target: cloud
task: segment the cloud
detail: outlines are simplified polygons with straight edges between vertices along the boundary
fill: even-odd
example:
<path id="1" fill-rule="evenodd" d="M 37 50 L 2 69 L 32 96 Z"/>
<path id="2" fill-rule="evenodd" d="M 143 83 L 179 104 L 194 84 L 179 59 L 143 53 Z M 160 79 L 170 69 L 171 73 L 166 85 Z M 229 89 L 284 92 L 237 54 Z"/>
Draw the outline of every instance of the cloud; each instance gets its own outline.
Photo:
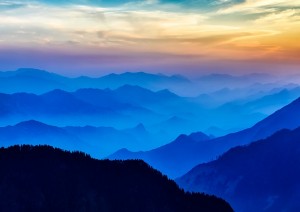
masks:
<path id="1" fill-rule="evenodd" d="M 154 39 L 161 36 L 178 36 L 178 34 L 185 34 L 189 33 L 193 26 L 196 26 L 206 18 L 202 15 L 192 14 L 177 13 L 158 11 L 128 11 L 117 8 L 105 8 L 85 6 L 76 5 L 67 7 L 61 7 L 47 6 L 38 4 L 34 4 L 25 8 L 17 8 L 13 11 L 6 11 L 0 15 L 1 31 L 5 33 L 0 36 L 3 38 L 13 32 L 14 42 L 23 41 L 40 41 L 47 37 L 47 40 L 59 41 L 68 40 L 76 40 L 87 44 L 99 41 L 99 31 L 111 35 L 111 38 L 120 36 L 127 37 L 131 40 L 134 38 L 147 38 L 149 37 Z M 24 34 L 33 34 L 32 40 L 28 37 L 18 36 L 20 31 Z M 85 33 L 78 34 L 79 31 Z M 8 42 L 11 40 L 7 37 Z M 179 32 L 183 29 L 182 33 Z"/>
<path id="2" fill-rule="evenodd" d="M 229 7 L 220 9 L 218 12 L 220 14 L 240 13 L 262 13 L 271 8 L 275 9 L 282 8 L 288 8 L 299 7 L 300 5 L 300 0 L 248 0 L 243 3 L 234 5 Z"/>
<path id="3" fill-rule="evenodd" d="M 289 25 L 295 22 L 300 22 L 300 12 L 295 9 L 288 9 L 282 11 L 270 13 L 255 20 L 256 25 L 257 24 L 264 25 L 276 25 L 280 24 L 280 25 L 284 24 Z"/>
<path id="4" fill-rule="evenodd" d="M 293 36 L 298 33 L 294 30 L 299 24 L 299 9 L 291 7 L 299 4 L 299 0 L 293 1 L 277 0 L 273 1 L 267 0 L 229 1 L 208 1 L 207 6 L 215 7 L 215 11 L 203 11 L 199 6 L 187 9 L 179 6 L 185 1 L 166 1 L 148 0 L 136 2 L 122 1 L 113 1 L 120 6 L 102 6 L 91 1 L 80 0 L 62 4 L 62 3 L 50 1 L 28 1 L 22 3 L 15 1 L 1 1 L 0 6 L 2 10 L 0 14 L 0 39 L 1 45 L 10 48 L 28 47 L 37 49 L 50 50 L 54 48 L 69 52 L 97 52 L 96 56 L 108 52 L 115 52 L 123 54 L 122 58 L 133 61 L 136 56 L 130 58 L 126 57 L 127 52 L 149 58 L 143 60 L 139 56 L 139 60 L 146 64 L 153 62 L 179 60 L 166 55 L 188 55 L 201 56 L 199 60 L 233 58 L 238 60 L 279 55 L 283 58 L 283 54 L 292 55 L 296 53 L 289 41 L 298 42 Z M 110 63 L 114 57 L 116 61 L 121 59 L 119 54 L 110 54 Z M 186 5 L 192 5 L 203 2 L 194 0 Z M 100 57 L 90 56 L 94 62 Z M 153 59 L 155 54 L 161 56 Z M 88 60 L 82 55 L 84 61 Z"/>

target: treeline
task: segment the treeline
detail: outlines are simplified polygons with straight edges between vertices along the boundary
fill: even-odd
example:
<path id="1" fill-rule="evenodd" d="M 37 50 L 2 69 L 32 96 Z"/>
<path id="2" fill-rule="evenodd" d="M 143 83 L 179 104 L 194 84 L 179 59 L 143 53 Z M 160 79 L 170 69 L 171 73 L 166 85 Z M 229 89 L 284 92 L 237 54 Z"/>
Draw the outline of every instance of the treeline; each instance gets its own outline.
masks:
<path id="1" fill-rule="evenodd" d="M 137 211 L 208 211 L 232 211 L 230 205 L 223 200 L 216 197 L 197 193 L 186 193 L 181 189 L 179 189 L 176 183 L 152 168 L 144 162 L 140 160 L 117 161 L 101 160 L 92 159 L 89 155 L 81 152 L 69 152 L 48 146 L 35 146 L 24 145 L 20 146 L 15 146 L 0 149 L 0 211 L 114 211 L 128 211 L 132 212 Z"/>

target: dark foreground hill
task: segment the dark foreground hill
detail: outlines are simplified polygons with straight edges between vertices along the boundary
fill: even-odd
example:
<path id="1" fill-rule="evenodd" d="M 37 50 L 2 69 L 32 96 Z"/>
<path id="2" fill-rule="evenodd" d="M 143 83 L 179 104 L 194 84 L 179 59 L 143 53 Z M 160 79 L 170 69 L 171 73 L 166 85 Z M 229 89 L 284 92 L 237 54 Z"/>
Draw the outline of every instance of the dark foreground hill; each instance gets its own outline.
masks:
<path id="1" fill-rule="evenodd" d="M 227 200 L 233 207 L 237 211 L 243 212 L 264 211 L 268 212 L 281 211 L 300 211 L 300 185 L 299 181 L 300 177 L 300 171 L 299 167 L 300 161 L 300 127 L 292 131 L 288 130 L 282 130 L 264 140 L 257 141 L 246 146 L 233 148 L 215 161 L 197 166 L 185 175 L 177 180 L 180 185 L 187 190 L 192 191 L 200 191 L 219 196 Z"/>
<path id="2" fill-rule="evenodd" d="M 223 200 L 215 197 L 197 193 L 186 193 L 178 188 L 174 181 L 168 179 L 157 171 L 151 168 L 145 163 L 139 160 L 129 161 L 122 161 L 96 160 L 91 158 L 83 153 L 76 152 L 74 153 L 67 152 L 47 146 L 32 146 L 24 145 L 0 149 L 0 211 L 111 211 L 115 212 L 120 211 L 141 211 L 145 212 L 150 211 L 232 211 L 231 207 Z"/>

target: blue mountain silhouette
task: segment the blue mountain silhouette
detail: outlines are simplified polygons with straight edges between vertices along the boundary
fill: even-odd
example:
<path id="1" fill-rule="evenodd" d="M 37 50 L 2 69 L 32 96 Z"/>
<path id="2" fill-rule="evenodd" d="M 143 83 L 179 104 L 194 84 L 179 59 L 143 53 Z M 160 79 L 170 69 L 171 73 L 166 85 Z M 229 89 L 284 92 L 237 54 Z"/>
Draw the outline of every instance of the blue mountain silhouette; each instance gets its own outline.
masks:
<path id="1" fill-rule="evenodd" d="M 276 133 L 264 140 L 259 140 L 248 145 L 231 149 L 218 159 L 208 163 L 198 165 L 182 177 L 176 180 L 180 186 L 189 191 L 199 191 L 220 196 L 230 202 L 235 210 L 248 212 L 257 211 L 298 211 L 300 208 L 300 204 L 298 200 L 300 197 L 299 183 L 300 173 L 299 169 L 300 159 L 300 128 L 293 130 L 282 130 Z"/>
<path id="2" fill-rule="evenodd" d="M 146 88 L 158 90 L 163 89 L 168 85 L 181 85 L 191 82 L 187 79 L 178 75 L 168 76 L 160 74 L 152 74 L 141 72 L 134 73 L 128 72 L 120 74 L 111 74 L 100 77 L 87 77 L 85 76 L 72 78 L 36 69 L 24 68 L 16 71 L 0 72 L 0 92 L 7 93 L 26 92 L 30 93 L 41 94 L 56 89 L 60 89 L 68 91 L 74 91 L 83 88 L 96 88 L 101 89 L 108 88 L 115 89 L 126 84 L 133 85 L 142 86 Z"/>
<path id="3" fill-rule="evenodd" d="M 108 158 L 115 158 L 130 159 L 139 158 L 143 159 L 170 177 L 178 177 L 184 174 L 195 166 L 200 163 L 211 161 L 231 148 L 236 146 L 248 144 L 259 139 L 265 138 L 271 135 L 275 132 L 281 129 L 294 129 L 300 126 L 300 119 L 296 118 L 300 116 L 300 98 L 279 110 L 263 120 L 259 122 L 252 127 L 244 130 L 221 137 L 201 142 L 197 142 L 189 147 L 184 144 L 190 144 L 190 138 L 181 136 L 177 139 L 183 140 L 181 142 L 182 146 L 177 147 L 177 153 L 175 157 L 173 154 L 168 154 L 168 150 L 163 154 L 164 160 L 160 160 L 161 156 L 155 149 L 147 152 L 140 152 L 136 153 L 127 151 L 124 155 L 124 151 L 113 154 Z"/>

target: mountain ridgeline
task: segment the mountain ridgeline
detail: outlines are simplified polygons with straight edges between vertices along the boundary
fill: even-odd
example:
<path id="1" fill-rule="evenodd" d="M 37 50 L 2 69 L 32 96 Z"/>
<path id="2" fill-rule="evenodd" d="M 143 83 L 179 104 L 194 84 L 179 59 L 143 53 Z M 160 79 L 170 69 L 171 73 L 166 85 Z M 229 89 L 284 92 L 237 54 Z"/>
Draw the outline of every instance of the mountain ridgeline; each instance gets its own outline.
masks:
<path id="1" fill-rule="evenodd" d="M 21 69 L 16 71 L 0 72 L 0 211 L 156 211 L 161 212 L 168 211 L 203 211 L 220 212 L 233 211 L 227 201 L 239 212 L 266 211 L 300 211 L 299 163 L 300 115 L 300 86 L 291 80 L 285 81 L 272 76 L 251 74 L 242 76 L 215 74 L 190 79 L 177 75 L 170 76 L 140 72 L 136 73 L 111 74 L 94 78 L 85 76 L 72 78 L 34 69 Z M 108 158 L 114 161 L 93 159 L 85 153 L 95 158 Z M 174 179 L 186 192 L 170 179 Z"/>
<path id="2" fill-rule="evenodd" d="M 269 212 L 278 211 L 300 211 L 300 183 L 299 185 L 300 171 L 299 167 L 300 161 L 300 128 L 293 130 L 282 130 L 263 140 L 258 141 L 246 146 L 232 148 L 218 159 L 208 163 L 198 165 L 182 177 L 177 179 L 177 183 L 182 187 L 189 191 L 199 191 L 220 196 L 229 202 L 236 211 L 244 212 L 263 211 Z"/>
<path id="3" fill-rule="evenodd" d="M 233 211 L 229 204 L 223 200 L 216 197 L 198 193 L 186 193 L 177 186 L 174 181 L 170 180 L 159 172 L 153 169 L 144 162 L 139 160 L 123 161 L 96 160 L 81 152 L 74 152 L 72 153 L 53 148 L 49 146 L 35 146 L 24 145 L 20 146 L 15 146 L 0 149 L 0 211 L 7 211 L 107 211 L 105 212 L 126 211 L 137 212 L 144 211 L 179 212 L 186 211 L 229 212 Z"/>
<path id="4" fill-rule="evenodd" d="M 80 89 L 72 92 L 56 89 L 40 95 L 29 93 L 16 93 L 12 94 L 0 93 L 0 125 L 3 126 L 11 125 L 29 120 L 36 120 L 43 123 L 55 126 L 106 126 L 123 129 L 135 126 L 141 123 L 145 125 L 152 133 L 155 137 L 151 142 L 156 144 L 150 147 L 153 148 L 166 143 L 181 133 L 191 133 L 198 127 L 196 117 L 203 112 L 198 104 L 190 101 L 186 97 L 181 97 L 167 90 L 163 90 L 155 92 L 138 86 L 128 85 L 124 85 L 114 90 L 108 89 L 90 89 L 92 88 Z M 191 114 L 184 114 L 185 108 L 189 108 Z M 177 121 L 172 119 L 174 117 L 180 117 Z"/>
<path id="5" fill-rule="evenodd" d="M 12 126 L 0 127 L 0 139 L 2 147 L 7 147 L 13 145 L 30 144 L 34 145 L 45 144 L 71 151 L 78 150 L 85 152 L 96 158 L 101 158 L 121 148 L 128 148 L 138 150 L 149 147 L 152 143 L 148 139 L 151 138 L 151 134 L 146 130 L 142 124 L 138 125 L 135 127 L 122 130 L 118 130 L 112 127 L 95 127 L 91 126 L 77 127 L 58 127 L 46 124 L 33 120 L 22 122 Z"/>
<path id="6" fill-rule="evenodd" d="M 142 86 L 149 89 L 159 90 L 169 86 L 173 87 L 181 85 L 188 84 L 189 80 L 179 75 L 168 76 L 161 74 L 152 74 L 141 72 L 134 73 L 128 72 L 120 74 L 110 74 L 100 77 L 95 77 L 95 78 L 83 76 L 74 78 L 62 76 L 60 75 L 42 70 L 27 68 L 22 68 L 15 71 L 0 72 L 0 84 L 4 86 L 0 86 L 0 92 L 9 93 L 25 92 L 39 94 L 45 93 L 55 89 L 60 89 L 68 91 L 74 91 L 81 88 L 96 88 L 100 89 L 107 88 L 115 89 L 126 84 L 133 85 Z M 9 86 L 13 84 L 14 86 Z"/>
<path id="7" fill-rule="evenodd" d="M 242 77 L 226 75 L 218 75 L 214 74 L 198 78 L 188 79 L 179 75 L 152 74 L 141 72 L 134 73 L 128 72 L 120 74 L 111 74 L 99 77 L 88 77 L 84 76 L 73 78 L 35 69 L 21 69 L 14 71 L 0 72 L 0 126 L 6 126 L 33 119 L 53 126 L 108 126 L 122 129 L 135 126 L 140 123 L 155 134 L 164 133 L 159 135 L 154 139 L 165 137 L 164 141 L 159 143 L 162 145 L 174 139 L 180 134 L 189 134 L 196 131 L 206 132 L 207 129 L 221 129 L 216 132 L 209 131 L 218 136 L 246 128 L 256 123 L 290 102 L 300 95 L 300 90 L 298 85 L 273 82 L 269 84 L 266 76 L 256 75 L 246 75 Z M 275 94 L 270 98 L 263 98 Z M 278 99 L 285 99 L 279 102 Z"/>
<path id="8" fill-rule="evenodd" d="M 300 117 L 300 98 L 299 98 L 288 105 L 277 111 L 268 117 L 254 125 L 253 127 L 221 137 L 213 139 L 205 139 L 201 141 L 195 141 L 195 139 L 188 136 L 180 136 L 172 143 L 177 143 L 176 150 L 176 156 L 173 154 L 169 154 L 166 146 L 160 147 L 154 150 L 143 152 L 133 152 L 121 150 L 110 156 L 109 158 L 116 159 L 120 158 L 125 159 L 142 159 L 169 176 L 173 178 L 179 177 L 187 172 L 195 166 L 201 163 L 208 162 L 216 158 L 227 151 L 231 148 L 236 146 L 245 145 L 257 140 L 265 138 L 282 129 L 294 129 L 300 126 L 300 119 L 295 117 Z M 162 156 L 161 149 L 165 149 L 163 154 L 164 160 L 159 160 Z"/>
<path id="9" fill-rule="evenodd" d="M 145 161 L 150 164 L 154 167 L 170 177 L 178 176 L 178 173 L 186 173 L 186 164 L 190 164 L 190 161 L 194 161 L 194 158 L 198 151 L 198 146 L 206 143 L 210 141 L 210 137 L 200 132 L 196 133 L 193 133 L 189 135 L 181 135 L 172 142 L 160 147 L 149 151 L 131 152 L 126 149 L 122 149 L 113 154 L 109 156 L 109 159 L 123 159 L 123 160 L 132 158 L 133 159 L 141 159 Z"/>

